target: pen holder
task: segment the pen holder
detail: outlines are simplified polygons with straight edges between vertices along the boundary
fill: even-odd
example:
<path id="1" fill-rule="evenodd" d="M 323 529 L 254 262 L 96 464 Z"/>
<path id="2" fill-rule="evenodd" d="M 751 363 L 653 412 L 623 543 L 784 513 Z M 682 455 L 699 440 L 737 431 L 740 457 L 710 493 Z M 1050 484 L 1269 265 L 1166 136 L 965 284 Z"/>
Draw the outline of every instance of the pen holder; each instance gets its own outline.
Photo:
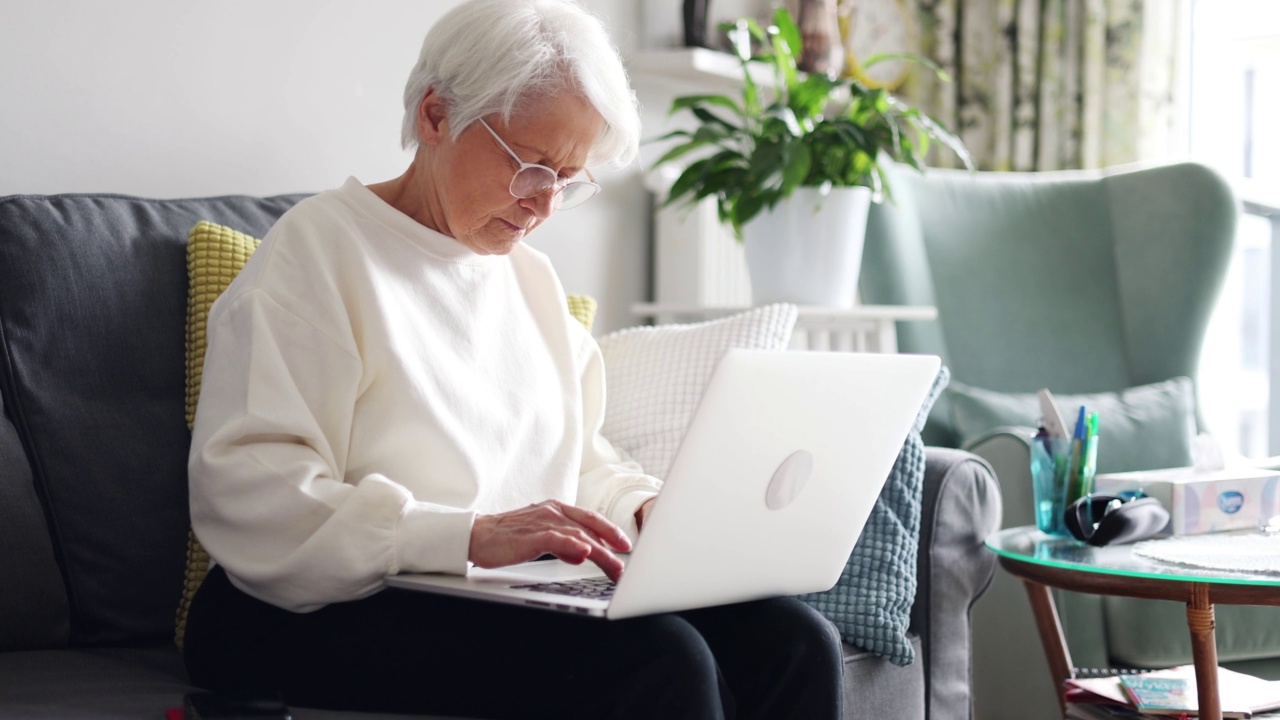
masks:
<path id="1" fill-rule="evenodd" d="M 1030 462 L 1030 469 L 1032 478 L 1036 523 L 1040 531 L 1053 536 L 1070 537 L 1064 519 L 1065 508 L 1070 504 L 1068 497 L 1072 490 L 1071 473 L 1072 442 L 1070 438 L 1043 436 L 1032 439 Z"/>
<path id="2" fill-rule="evenodd" d="M 1058 436 L 1038 436 L 1031 441 L 1031 469 L 1037 528 L 1047 534 L 1063 537 L 1070 537 L 1065 520 L 1065 511 L 1078 499 L 1092 493 L 1096 466 L 1097 437 L 1085 442 Z"/>

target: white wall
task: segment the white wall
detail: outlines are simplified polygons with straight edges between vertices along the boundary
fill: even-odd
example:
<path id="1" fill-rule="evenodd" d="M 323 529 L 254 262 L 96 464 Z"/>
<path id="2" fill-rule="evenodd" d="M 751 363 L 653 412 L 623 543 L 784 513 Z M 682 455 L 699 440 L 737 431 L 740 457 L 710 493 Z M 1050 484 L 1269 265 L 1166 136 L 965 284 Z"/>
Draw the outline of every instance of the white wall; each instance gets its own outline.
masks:
<path id="1" fill-rule="evenodd" d="M 126 0 L 0 0 L 0 195 L 22 193 L 105 192 L 164 197 L 316 191 L 339 185 L 349 174 L 371 183 L 400 174 L 410 159 L 398 146 L 402 87 L 428 27 L 458 0 L 183 0 Z M 647 292 L 649 200 L 634 169 L 603 176 L 604 194 L 586 205 L 552 218 L 532 236 L 531 243 L 551 255 L 568 290 L 592 294 L 602 302 L 596 334 L 632 323 L 627 309 Z M 585 0 L 583 5 L 605 18 L 624 54 L 638 46 L 639 0 Z M 680 2 L 670 1 L 671 13 L 678 13 Z"/>

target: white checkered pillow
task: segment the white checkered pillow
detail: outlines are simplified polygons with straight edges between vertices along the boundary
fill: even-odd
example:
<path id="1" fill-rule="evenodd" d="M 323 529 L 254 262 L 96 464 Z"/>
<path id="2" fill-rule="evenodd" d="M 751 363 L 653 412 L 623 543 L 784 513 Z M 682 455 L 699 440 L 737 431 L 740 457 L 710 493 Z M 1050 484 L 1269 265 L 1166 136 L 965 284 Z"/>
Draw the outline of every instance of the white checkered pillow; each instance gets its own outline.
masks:
<path id="1" fill-rule="evenodd" d="M 606 369 L 607 401 L 603 435 L 638 462 L 648 475 L 665 478 L 686 428 L 718 360 L 730 348 L 783 350 L 788 346 L 797 317 L 795 305 L 775 303 L 716 320 L 692 324 L 633 327 L 615 332 L 599 339 Z"/>

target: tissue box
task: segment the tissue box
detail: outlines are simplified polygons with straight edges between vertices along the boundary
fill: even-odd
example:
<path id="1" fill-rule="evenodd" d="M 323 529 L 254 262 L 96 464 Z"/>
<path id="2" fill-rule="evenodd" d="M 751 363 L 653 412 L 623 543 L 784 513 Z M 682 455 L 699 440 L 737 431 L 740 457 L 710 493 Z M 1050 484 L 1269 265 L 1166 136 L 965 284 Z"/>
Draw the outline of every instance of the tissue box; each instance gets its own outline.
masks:
<path id="1" fill-rule="evenodd" d="M 1094 491 L 1103 494 L 1119 494 L 1126 491 L 1142 490 L 1146 495 L 1158 499 L 1170 513 L 1170 523 L 1164 530 L 1178 536 L 1257 527 L 1263 522 L 1280 513 L 1280 472 L 1253 468 L 1230 468 L 1218 470 L 1200 470 L 1188 467 L 1122 473 L 1100 474 L 1095 477 Z"/>

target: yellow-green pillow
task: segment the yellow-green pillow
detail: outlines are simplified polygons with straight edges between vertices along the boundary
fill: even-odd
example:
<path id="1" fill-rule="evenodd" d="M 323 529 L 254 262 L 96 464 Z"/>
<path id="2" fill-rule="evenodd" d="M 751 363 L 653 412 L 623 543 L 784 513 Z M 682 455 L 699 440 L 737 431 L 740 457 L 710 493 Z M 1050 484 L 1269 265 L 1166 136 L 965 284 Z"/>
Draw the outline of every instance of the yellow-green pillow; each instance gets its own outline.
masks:
<path id="1" fill-rule="evenodd" d="M 202 220 L 190 230 L 187 249 L 188 301 L 186 324 L 186 387 L 185 406 L 188 429 L 192 426 L 199 397 L 206 345 L 206 330 L 208 313 L 213 303 L 231 283 L 260 244 L 259 240 L 226 227 Z M 175 643 L 182 648 L 191 600 L 207 574 L 210 558 L 193 533 L 189 531 L 183 593 L 176 616 Z"/>
<path id="2" fill-rule="evenodd" d="M 187 251 L 187 267 L 189 287 L 186 326 L 186 418 L 189 430 L 193 423 L 200 392 L 206 345 L 207 317 L 212 304 L 228 287 L 260 244 L 258 239 L 214 223 L 202 220 L 190 230 Z M 193 533 L 189 530 L 184 586 L 176 618 L 175 643 L 182 649 L 188 613 L 192 599 L 208 572 L 210 558 Z M 593 298 L 581 295 L 566 295 L 569 312 L 590 331 L 597 306 Z"/>
<path id="3" fill-rule="evenodd" d="M 570 314 L 584 325 L 589 333 L 592 329 L 593 323 L 597 308 L 596 300 L 590 296 L 582 295 L 567 294 L 566 298 Z"/>

